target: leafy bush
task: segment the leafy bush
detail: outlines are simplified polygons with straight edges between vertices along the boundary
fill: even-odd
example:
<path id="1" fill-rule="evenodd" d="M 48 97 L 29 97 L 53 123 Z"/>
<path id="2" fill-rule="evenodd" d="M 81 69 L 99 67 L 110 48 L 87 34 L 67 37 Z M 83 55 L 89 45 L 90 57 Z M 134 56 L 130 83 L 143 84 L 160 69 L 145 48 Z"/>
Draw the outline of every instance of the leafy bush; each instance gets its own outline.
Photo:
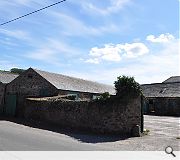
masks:
<path id="1" fill-rule="evenodd" d="M 116 95 L 119 96 L 128 95 L 137 96 L 142 94 L 141 87 L 140 89 L 140 84 L 135 81 L 134 77 L 131 77 L 125 76 L 124 75 L 122 76 L 117 77 L 117 81 L 114 82 L 116 91 Z"/>
<path id="2" fill-rule="evenodd" d="M 109 92 L 105 92 L 101 94 L 99 98 L 101 100 L 105 100 L 109 98 L 110 98 L 110 96 Z"/>

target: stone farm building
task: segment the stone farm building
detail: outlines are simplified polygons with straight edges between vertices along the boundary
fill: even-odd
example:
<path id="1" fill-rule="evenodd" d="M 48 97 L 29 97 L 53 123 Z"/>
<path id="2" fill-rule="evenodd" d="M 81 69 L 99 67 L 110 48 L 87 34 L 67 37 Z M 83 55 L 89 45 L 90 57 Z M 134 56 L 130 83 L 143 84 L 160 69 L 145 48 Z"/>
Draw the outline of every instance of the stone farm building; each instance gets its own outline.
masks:
<path id="1" fill-rule="evenodd" d="M 165 115 L 176 116 L 180 116 L 180 76 L 173 76 L 175 77 L 171 77 L 164 81 L 165 82 L 159 83 L 149 84 L 141 85 L 143 92 L 144 96 L 147 98 L 147 102 L 144 109 L 145 114 Z"/>
<path id="2" fill-rule="evenodd" d="M 3 111 L 3 105 L 5 101 L 5 93 L 6 87 L 5 86 L 17 77 L 19 76 L 16 74 L 15 74 L 8 72 L 0 72 L 0 113 L 4 112 Z"/>
<path id="3" fill-rule="evenodd" d="M 101 93 L 108 92 L 111 94 L 115 94 L 115 90 L 112 86 L 90 81 L 72 77 L 59 74 L 42 71 L 31 68 L 30 68 L 18 76 L 16 75 L 10 82 L 10 78 L 6 83 L 6 88 L 5 92 L 2 87 L 1 92 L 1 93 L 6 95 L 4 105 L 6 109 L 5 108 L 6 112 L 8 109 L 8 114 L 20 116 L 23 115 L 23 102 L 26 97 L 44 97 L 60 95 L 72 95 L 76 96 L 76 99 L 92 99 L 101 94 Z M 4 82 L 3 85 L 1 85 L 4 86 Z"/>

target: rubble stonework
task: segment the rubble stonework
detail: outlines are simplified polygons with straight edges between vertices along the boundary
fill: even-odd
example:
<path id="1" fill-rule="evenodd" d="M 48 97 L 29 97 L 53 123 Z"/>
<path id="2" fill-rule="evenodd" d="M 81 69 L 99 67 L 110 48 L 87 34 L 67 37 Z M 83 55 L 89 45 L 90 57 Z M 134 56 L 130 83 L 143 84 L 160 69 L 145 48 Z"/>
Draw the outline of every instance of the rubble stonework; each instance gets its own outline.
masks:
<path id="1" fill-rule="evenodd" d="M 27 119 L 31 119 L 51 123 L 56 124 L 61 127 L 66 127 L 84 130 L 91 131 L 99 133 L 106 133 L 125 134 L 127 135 L 132 133 L 132 129 L 137 125 L 142 127 L 142 121 L 143 119 L 141 113 L 141 97 L 132 98 L 125 100 L 114 100 L 112 97 L 104 102 L 102 101 L 78 101 L 64 100 L 60 98 L 28 98 L 25 103 L 24 106 L 25 109 L 24 116 Z"/>

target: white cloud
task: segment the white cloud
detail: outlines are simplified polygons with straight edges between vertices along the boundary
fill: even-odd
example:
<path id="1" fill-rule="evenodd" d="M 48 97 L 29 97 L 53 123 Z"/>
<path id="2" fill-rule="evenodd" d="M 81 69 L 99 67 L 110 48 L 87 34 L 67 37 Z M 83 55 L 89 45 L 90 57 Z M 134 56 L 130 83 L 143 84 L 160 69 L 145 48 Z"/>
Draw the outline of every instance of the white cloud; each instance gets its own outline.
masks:
<path id="1" fill-rule="evenodd" d="M 137 59 L 133 60 L 133 63 L 128 63 L 128 65 L 122 61 L 123 64 L 118 66 L 119 67 L 112 67 L 107 69 L 106 67 L 98 66 L 94 66 L 94 69 L 91 68 L 91 69 L 85 72 L 78 72 L 76 71 L 68 73 L 73 76 L 77 76 L 81 78 L 92 80 L 113 85 L 113 82 L 116 80 L 117 76 L 123 75 L 134 76 L 136 81 L 140 83 L 140 84 L 151 83 L 160 83 L 171 76 L 173 76 L 180 75 L 180 68 L 179 60 L 180 57 L 178 52 L 179 44 L 178 40 L 175 40 L 168 45 L 164 45 L 162 49 L 157 51 L 152 50 L 150 51 L 154 53 L 152 54 L 147 54 L 139 59 Z"/>
<path id="2" fill-rule="evenodd" d="M 0 34 L 6 35 L 6 36 L 15 38 L 21 40 L 30 40 L 31 38 L 28 32 L 20 30 L 14 30 L 0 29 Z"/>
<path id="3" fill-rule="evenodd" d="M 1 60 L 0 58 L 0 69 L 3 70 L 10 70 L 12 68 L 17 68 L 20 66 L 18 65 L 13 63 L 13 62 L 6 60 Z"/>
<path id="4" fill-rule="evenodd" d="M 0 40 L 0 45 L 6 46 L 7 50 L 9 47 L 15 47 L 16 45 L 16 47 L 19 45 L 8 38 L 3 38 L 1 39 Z"/>
<path id="5" fill-rule="evenodd" d="M 92 36 L 99 36 L 105 33 L 112 33 L 116 32 L 119 28 L 114 24 L 113 23 L 103 24 L 99 26 L 93 26 L 85 24 L 84 22 L 72 16 L 71 16 L 61 13 L 53 11 L 49 12 L 49 13 L 52 17 L 56 19 L 57 20 L 51 23 L 53 23 L 58 26 L 61 27 L 62 33 L 69 36 L 81 36 L 83 37 L 91 35 Z"/>
<path id="6" fill-rule="evenodd" d="M 38 4 L 42 5 L 46 5 L 45 4 L 44 0 L 38 0 L 38 3 L 37 0 L 13 0 L 13 2 L 8 0 L 1 0 L 1 4 L 0 7 L 14 7 L 15 5 L 15 7 L 19 6 L 34 7 L 34 5 Z M 53 3 L 51 1 L 48 3 Z M 8 8 L 7 9 L 8 11 Z"/>
<path id="7" fill-rule="evenodd" d="M 0 14 L 3 21 L 4 18 L 4 21 L 9 21 L 7 20 L 13 19 L 22 15 L 26 13 L 24 12 L 22 12 L 21 7 L 25 7 L 27 8 L 25 9 L 30 8 L 34 10 L 38 8 L 38 7 L 43 5 L 43 0 L 38 0 L 38 3 L 37 0 L 10 0 L 12 1 L 8 0 L 1 0 L 0 3 Z M 39 4 L 39 6 L 36 5 Z"/>
<path id="8" fill-rule="evenodd" d="M 41 48 L 34 51 L 25 55 L 27 57 L 32 59 L 44 61 L 49 62 L 53 61 L 51 62 L 53 63 L 55 59 L 54 60 L 55 56 L 55 52 L 54 52 L 50 49 L 47 47 L 43 47 L 45 48 Z"/>
<path id="9" fill-rule="evenodd" d="M 62 57 L 71 57 L 76 55 L 81 54 L 82 51 L 79 49 L 75 48 L 70 45 L 60 41 L 61 40 L 50 38 L 43 43 L 39 44 L 36 44 L 38 45 L 33 47 L 37 49 L 32 50 L 34 51 L 28 52 L 27 52 L 24 56 L 31 59 L 38 60 L 40 61 L 50 63 L 48 64 L 60 65 L 60 60 L 61 62 Z"/>
<path id="10" fill-rule="evenodd" d="M 99 64 L 99 59 L 97 58 L 91 58 L 87 60 L 84 61 L 87 63 Z"/>
<path id="11" fill-rule="evenodd" d="M 96 62 L 97 65 L 101 60 L 103 60 L 117 62 L 121 60 L 121 58 L 119 52 L 120 52 L 119 48 L 111 44 L 106 44 L 104 48 L 100 48 L 96 47 L 91 48 L 89 55 L 89 56 L 94 57 L 95 57 L 95 59 L 91 59 L 91 58 L 85 61 L 90 63 L 94 62 L 92 63 Z"/>
<path id="12" fill-rule="evenodd" d="M 26 5 L 30 3 L 30 1 L 33 1 L 31 0 L 16 0 L 16 3 L 24 5 Z"/>
<path id="13" fill-rule="evenodd" d="M 118 62 L 122 59 L 122 56 L 128 58 L 135 58 L 139 56 L 141 56 L 148 53 L 149 51 L 149 50 L 145 44 L 141 43 L 127 43 L 125 44 L 115 44 L 117 45 L 111 44 L 107 44 L 102 48 L 95 47 L 91 48 L 89 55 L 90 57 L 94 57 L 85 61 L 85 62 L 98 64 L 100 61 L 105 60 L 105 61 Z M 97 59 L 94 59 L 95 58 Z"/>
<path id="14" fill-rule="evenodd" d="M 140 56 L 141 56 L 148 53 L 149 51 L 149 50 L 145 44 L 141 43 L 130 43 L 132 44 L 127 43 L 125 44 L 119 44 L 118 47 L 122 50 L 124 54 L 122 54 L 126 57 L 130 58 L 134 58 Z"/>
<path id="15" fill-rule="evenodd" d="M 82 6 L 84 10 L 85 10 L 89 13 L 104 15 L 109 15 L 107 14 L 115 13 L 122 9 L 127 5 L 130 4 L 131 0 L 108 0 L 108 4 L 107 2 L 106 6 L 103 6 L 102 4 L 98 6 L 96 2 L 93 3 L 89 1 L 83 1 L 83 3 L 81 3 Z"/>
<path id="16" fill-rule="evenodd" d="M 157 37 L 156 37 L 153 35 L 148 35 L 146 39 L 146 40 L 156 43 L 165 43 L 173 40 L 176 38 L 174 36 L 168 33 L 164 33 L 166 34 L 162 34 Z"/>

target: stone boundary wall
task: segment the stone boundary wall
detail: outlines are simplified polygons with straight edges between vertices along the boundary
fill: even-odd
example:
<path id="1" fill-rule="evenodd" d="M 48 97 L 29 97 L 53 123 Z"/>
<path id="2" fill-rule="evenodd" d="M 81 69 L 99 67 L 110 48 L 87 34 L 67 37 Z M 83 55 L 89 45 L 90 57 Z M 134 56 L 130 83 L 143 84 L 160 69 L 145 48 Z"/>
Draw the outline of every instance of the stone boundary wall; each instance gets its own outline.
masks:
<path id="1" fill-rule="evenodd" d="M 114 97 L 104 101 L 78 101 L 64 100 L 60 98 L 30 98 L 26 99 L 24 106 L 25 107 L 24 114 L 25 119 L 31 119 L 51 123 L 56 124 L 60 127 L 66 127 L 78 129 L 100 133 L 126 134 L 130 135 L 133 128 L 137 125 L 141 126 L 141 121 L 143 120 L 141 114 L 141 97 L 136 98 L 129 100 L 118 100 Z"/>
<path id="2" fill-rule="evenodd" d="M 180 97 L 166 98 L 161 98 L 159 97 L 155 99 L 155 115 L 164 116 L 176 116 L 180 117 Z"/>

